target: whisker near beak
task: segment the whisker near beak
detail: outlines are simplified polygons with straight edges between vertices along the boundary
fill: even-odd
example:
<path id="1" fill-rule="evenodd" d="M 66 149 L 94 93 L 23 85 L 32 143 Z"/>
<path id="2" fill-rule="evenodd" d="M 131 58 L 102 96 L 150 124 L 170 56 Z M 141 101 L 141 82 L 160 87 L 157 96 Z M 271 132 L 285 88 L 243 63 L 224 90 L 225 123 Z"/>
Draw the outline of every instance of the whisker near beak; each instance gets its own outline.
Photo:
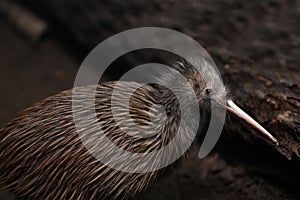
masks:
<path id="1" fill-rule="evenodd" d="M 237 116 L 238 117 L 242 119 L 250 125 L 258 130 L 263 134 L 265 135 L 278 145 L 280 145 L 279 144 L 276 138 L 264 128 L 256 121 L 250 116 L 237 106 L 232 100 L 228 100 L 227 103 L 226 109 L 230 112 Z"/>

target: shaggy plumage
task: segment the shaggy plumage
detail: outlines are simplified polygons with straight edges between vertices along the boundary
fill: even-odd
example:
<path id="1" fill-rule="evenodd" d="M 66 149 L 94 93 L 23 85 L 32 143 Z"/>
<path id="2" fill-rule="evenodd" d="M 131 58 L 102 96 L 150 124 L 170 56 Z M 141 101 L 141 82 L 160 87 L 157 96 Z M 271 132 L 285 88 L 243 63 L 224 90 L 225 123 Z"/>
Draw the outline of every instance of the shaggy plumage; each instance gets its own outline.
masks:
<path id="1" fill-rule="evenodd" d="M 0 188 L 13 194 L 20 200 L 25 199 L 36 200 L 40 199 L 47 200 L 64 199 L 68 200 L 119 199 L 131 199 L 135 197 L 149 185 L 156 180 L 161 170 L 145 173 L 127 173 L 110 168 L 97 160 L 86 147 L 86 145 L 93 148 L 99 156 L 110 154 L 110 150 L 101 139 L 99 131 L 94 127 L 88 127 L 83 123 L 81 127 L 81 132 L 85 139 L 85 146 L 75 129 L 73 114 L 75 113 L 85 121 L 93 121 L 100 124 L 105 136 L 116 145 L 124 150 L 136 153 L 146 153 L 158 150 L 167 145 L 176 134 L 181 115 L 178 100 L 168 88 L 154 84 L 142 85 L 132 82 L 122 82 L 120 88 L 114 92 L 117 101 L 113 109 L 117 110 L 122 124 L 127 128 L 126 132 L 121 129 L 114 119 L 112 112 L 111 96 L 116 82 L 100 83 L 97 87 L 95 103 L 85 98 L 87 92 L 91 92 L 94 86 L 79 87 L 74 89 L 76 95 L 72 97 L 72 90 L 68 90 L 48 98 L 28 108 L 7 124 L 0 131 Z M 205 83 L 202 77 L 212 72 L 198 66 L 194 67 L 186 62 L 176 62 L 174 68 L 183 74 L 190 84 L 196 95 L 200 105 L 205 105 L 215 94 L 217 98 L 226 96 L 225 88 L 220 88 L 217 82 L 210 79 Z M 130 118 L 125 111 L 125 97 L 131 87 L 139 87 L 130 99 L 129 106 Z M 161 77 L 164 83 L 175 85 L 176 77 L 170 73 Z M 140 131 L 136 127 L 142 127 L 143 133 L 150 136 L 145 138 L 135 137 L 134 133 Z M 185 99 L 188 101 L 189 91 L 181 88 L 177 88 L 182 95 L 186 95 Z M 174 147 L 167 149 L 167 157 L 180 150 Z M 91 116 L 89 110 L 96 108 L 97 119 Z M 158 104 L 164 106 L 165 112 L 162 112 L 155 107 Z M 187 138 L 191 137 L 188 125 L 185 130 Z M 159 161 L 153 161 L 145 164 L 156 166 Z M 152 122 L 157 125 L 154 129 L 147 126 Z M 97 152 L 99 146 L 104 147 L 105 151 Z M 72 108 L 72 100 L 77 102 L 76 106 Z M 138 162 L 135 167 L 144 168 Z M 181 138 L 183 144 L 186 144 L 185 138 Z M 191 113 L 194 105 L 191 105 Z"/>

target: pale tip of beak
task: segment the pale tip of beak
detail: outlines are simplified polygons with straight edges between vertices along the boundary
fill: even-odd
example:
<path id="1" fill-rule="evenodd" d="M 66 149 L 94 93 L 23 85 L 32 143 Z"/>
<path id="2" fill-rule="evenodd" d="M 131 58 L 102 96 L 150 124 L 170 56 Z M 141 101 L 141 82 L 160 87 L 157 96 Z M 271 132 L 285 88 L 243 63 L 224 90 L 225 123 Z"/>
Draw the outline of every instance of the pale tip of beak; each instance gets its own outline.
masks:
<path id="1" fill-rule="evenodd" d="M 263 134 L 265 135 L 270 139 L 277 145 L 279 145 L 279 143 L 277 139 L 270 133 L 257 122 L 250 116 L 237 106 L 232 100 L 228 100 L 227 103 L 227 107 L 226 105 L 227 110 L 237 116 L 242 119 L 250 125 L 258 130 Z"/>

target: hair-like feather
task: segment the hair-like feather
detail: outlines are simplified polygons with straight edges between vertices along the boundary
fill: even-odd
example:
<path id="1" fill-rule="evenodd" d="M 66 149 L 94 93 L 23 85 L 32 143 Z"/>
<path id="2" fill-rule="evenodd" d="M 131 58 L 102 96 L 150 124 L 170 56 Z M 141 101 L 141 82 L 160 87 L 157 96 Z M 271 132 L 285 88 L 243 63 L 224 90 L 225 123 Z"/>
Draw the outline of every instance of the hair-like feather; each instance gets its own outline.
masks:
<path id="1" fill-rule="evenodd" d="M 181 117 L 181 113 L 178 100 L 168 88 L 154 84 L 142 85 L 132 82 L 121 82 L 120 87 L 115 91 L 115 82 L 100 83 L 96 89 L 95 103 L 86 98 L 86 94 L 92 91 L 94 86 L 79 87 L 72 90 L 64 91 L 35 104 L 21 113 L 0 130 L 0 186 L 4 190 L 11 192 L 20 200 L 25 199 L 42 200 L 65 199 L 83 200 L 104 199 L 131 199 L 135 197 L 149 185 L 156 180 L 161 170 L 144 173 L 129 173 L 113 169 L 97 160 L 86 147 L 86 144 L 101 156 L 112 153 L 109 148 L 101 139 L 101 135 L 95 127 L 88 127 L 83 122 L 81 131 L 85 139 L 84 145 L 74 125 L 73 111 L 86 122 L 92 121 L 100 124 L 105 136 L 117 146 L 127 151 L 138 153 L 146 153 L 158 150 L 167 145 L 174 137 L 177 132 Z M 193 112 L 193 106 L 203 106 L 208 100 L 213 99 L 217 101 L 226 95 L 226 90 L 217 81 L 213 71 L 206 69 L 206 63 L 191 59 L 187 61 L 179 61 L 172 67 L 184 75 L 197 97 L 198 105 L 192 105 L 189 112 Z M 162 76 L 162 83 L 176 85 L 176 74 L 168 73 Z M 122 124 L 117 124 L 112 113 L 111 97 L 113 90 L 116 97 L 116 103 L 113 108 L 117 113 Z M 125 108 L 127 103 L 125 97 L 129 95 L 127 90 L 133 87 L 138 88 L 131 97 L 129 103 L 129 118 Z M 177 87 L 178 92 L 188 101 L 192 91 Z M 145 138 L 135 137 L 133 133 L 138 132 L 136 126 L 143 128 L 145 134 L 150 136 Z M 170 146 L 165 156 L 171 156 L 175 152 L 179 151 L 180 146 Z M 186 137 L 181 138 L 183 144 L 187 143 L 186 139 L 191 137 L 189 128 L 186 124 L 185 129 Z M 135 164 L 135 167 L 145 167 L 132 161 L 124 162 L 120 159 L 120 164 Z M 97 118 L 93 118 L 88 110 L 96 109 Z M 146 163 L 155 168 L 159 161 Z M 212 79 L 204 80 L 203 76 L 207 76 L 213 74 Z M 158 109 L 157 104 L 164 107 L 165 113 Z M 209 95 L 205 93 L 208 87 L 213 92 Z M 126 131 L 120 129 L 119 125 L 126 126 Z M 97 152 L 99 146 L 107 150 Z M 77 102 L 76 106 L 72 108 L 72 100 Z M 151 122 L 155 123 L 155 128 L 148 126 Z M 72 91 L 76 92 L 72 99 Z"/>
<path id="2" fill-rule="evenodd" d="M 4 189 L 13 193 L 20 199 L 43 199 L 47 200 L 60 199 L 124 199 L 133 198 L 157 178 L 157 171 L 146 173 L 128 173 L 114 170 L 95 159 L 82 143 L 74 125 L 72 113 L 72 90 L 67 90 L 40 102 L 25 110 L 0 130 L 0 184 Z M 165 89 L 148 85 L 138 85 L 139 89 L 131 96 L 130 107 L 131 117 L 137 125 L 142 126 L 147 125 L 150 121 L 149 113 L 155 115 L 160 113 L 150 107 L 154 104 L 163 104 L 169 116 L 166 122 L 157 128 L 158 132 L 149 138 L 143 139 L 129 135 L 118 128 L 112 116 L 110 99 L 115 83 L 109 82 L 101 84 L 97 87 L 95 106 L 97 113 L 97 119 L 107 137 L 121 148 L 133 152 L 145 153 L 159 149 L 170 141 L 175 133 L 180 116 L 176 108 L 176 99 Z M 82 96 L 91 91 L 92 86 L 76 88 L 77 99 L 82 107 L 74 110 L 87 120 L 94 120 L 85 111 L 87 107 L 91 106 Z M 129 87 L 136 86 L 137 83 L 122 82 L 122 86 L 117 93 L 119 103 L 115 109 L 119 109 L 119 112 L 122 116 L 122 97 Z M 90 138 L 96 149 L 98 145 L 104 145 L 101 140 L 97 140 L 99 132 L 92 127 L 84 127 L 86 136 Z M 162 94 L 171 96 L 167 99 L 159 98 Z M 176 149 L 169 149 L 171 155 Z M 129 127 L 129 131 L 134 131 L 134 128 Z M 106 150 L 103 154 L 109 153 L 109 149 Z M 155 118 L 159 121 L 159 115 Z"/>

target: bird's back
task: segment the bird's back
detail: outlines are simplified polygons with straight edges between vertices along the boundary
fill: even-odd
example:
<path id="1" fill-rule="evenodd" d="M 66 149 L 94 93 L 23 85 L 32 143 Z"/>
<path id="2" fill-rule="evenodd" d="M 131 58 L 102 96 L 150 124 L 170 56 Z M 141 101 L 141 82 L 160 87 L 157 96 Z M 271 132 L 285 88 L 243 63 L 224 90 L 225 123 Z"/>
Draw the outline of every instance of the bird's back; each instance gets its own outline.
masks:
<path id="1" fill-rule="evenodd" d="M 41 199 L 45 200 L 62 199 L 92 199 L 124 199 L 133 198 L 156 179 L 157 171 L 145 173 L 131 173 L 119 171 L 103 164 L 93 156 L 83 143 L 74 124 L 73 112 L 78 113 L 86 120 L 97 120 L 101 126 L 104 134 L 118 147 L 132 152 L 145 153 L 158 149 L 166 144 L 172 136 L 167 128 L 161 128 L 159 133 L 146 139 L 142 139 L 129 135 L 120 129 L 114 120 L 111 109 L 111 96 L 115 82 L 100 84 L 97 88 L 95 104 L 91 105 L 87 99 L 81 98 L 86 92 L 90 92 L 94 87 L 90 86 L 75 88 L 77 96 L 72 96 L 72 90 L 68 90 L 48 98 L 28 108 L 7 124 L 0 131 L 0 185 L 2 189 L 11 192 L 19 199 Z M 148 124 L 150 119 L 147 113 L 152 105 L 159 103 L 161 91 L 149 85 L 142 87 L 136 83 L 130 83 L 124 82 L 117 94 L 116 105 L 122 115 L 123 111 L 122 96 L 131 87 L 140 87 L 132 97 L 130 101 L 130 115 L 134 122 L 142 126 Z M 83 133 L 87 138 L 86 143 L 92 143 L 95 147 L 104 145 L 100 139 L 102 134 L 93 127 L 83 127 Z M 93 119 L 86 110 L 92 106 L 96 109 L 97 118 Z M 74 100 L 79 102 L 81 106 L 71 108 Z M 110 150 L 99 152 L 104 155 Z"/>

